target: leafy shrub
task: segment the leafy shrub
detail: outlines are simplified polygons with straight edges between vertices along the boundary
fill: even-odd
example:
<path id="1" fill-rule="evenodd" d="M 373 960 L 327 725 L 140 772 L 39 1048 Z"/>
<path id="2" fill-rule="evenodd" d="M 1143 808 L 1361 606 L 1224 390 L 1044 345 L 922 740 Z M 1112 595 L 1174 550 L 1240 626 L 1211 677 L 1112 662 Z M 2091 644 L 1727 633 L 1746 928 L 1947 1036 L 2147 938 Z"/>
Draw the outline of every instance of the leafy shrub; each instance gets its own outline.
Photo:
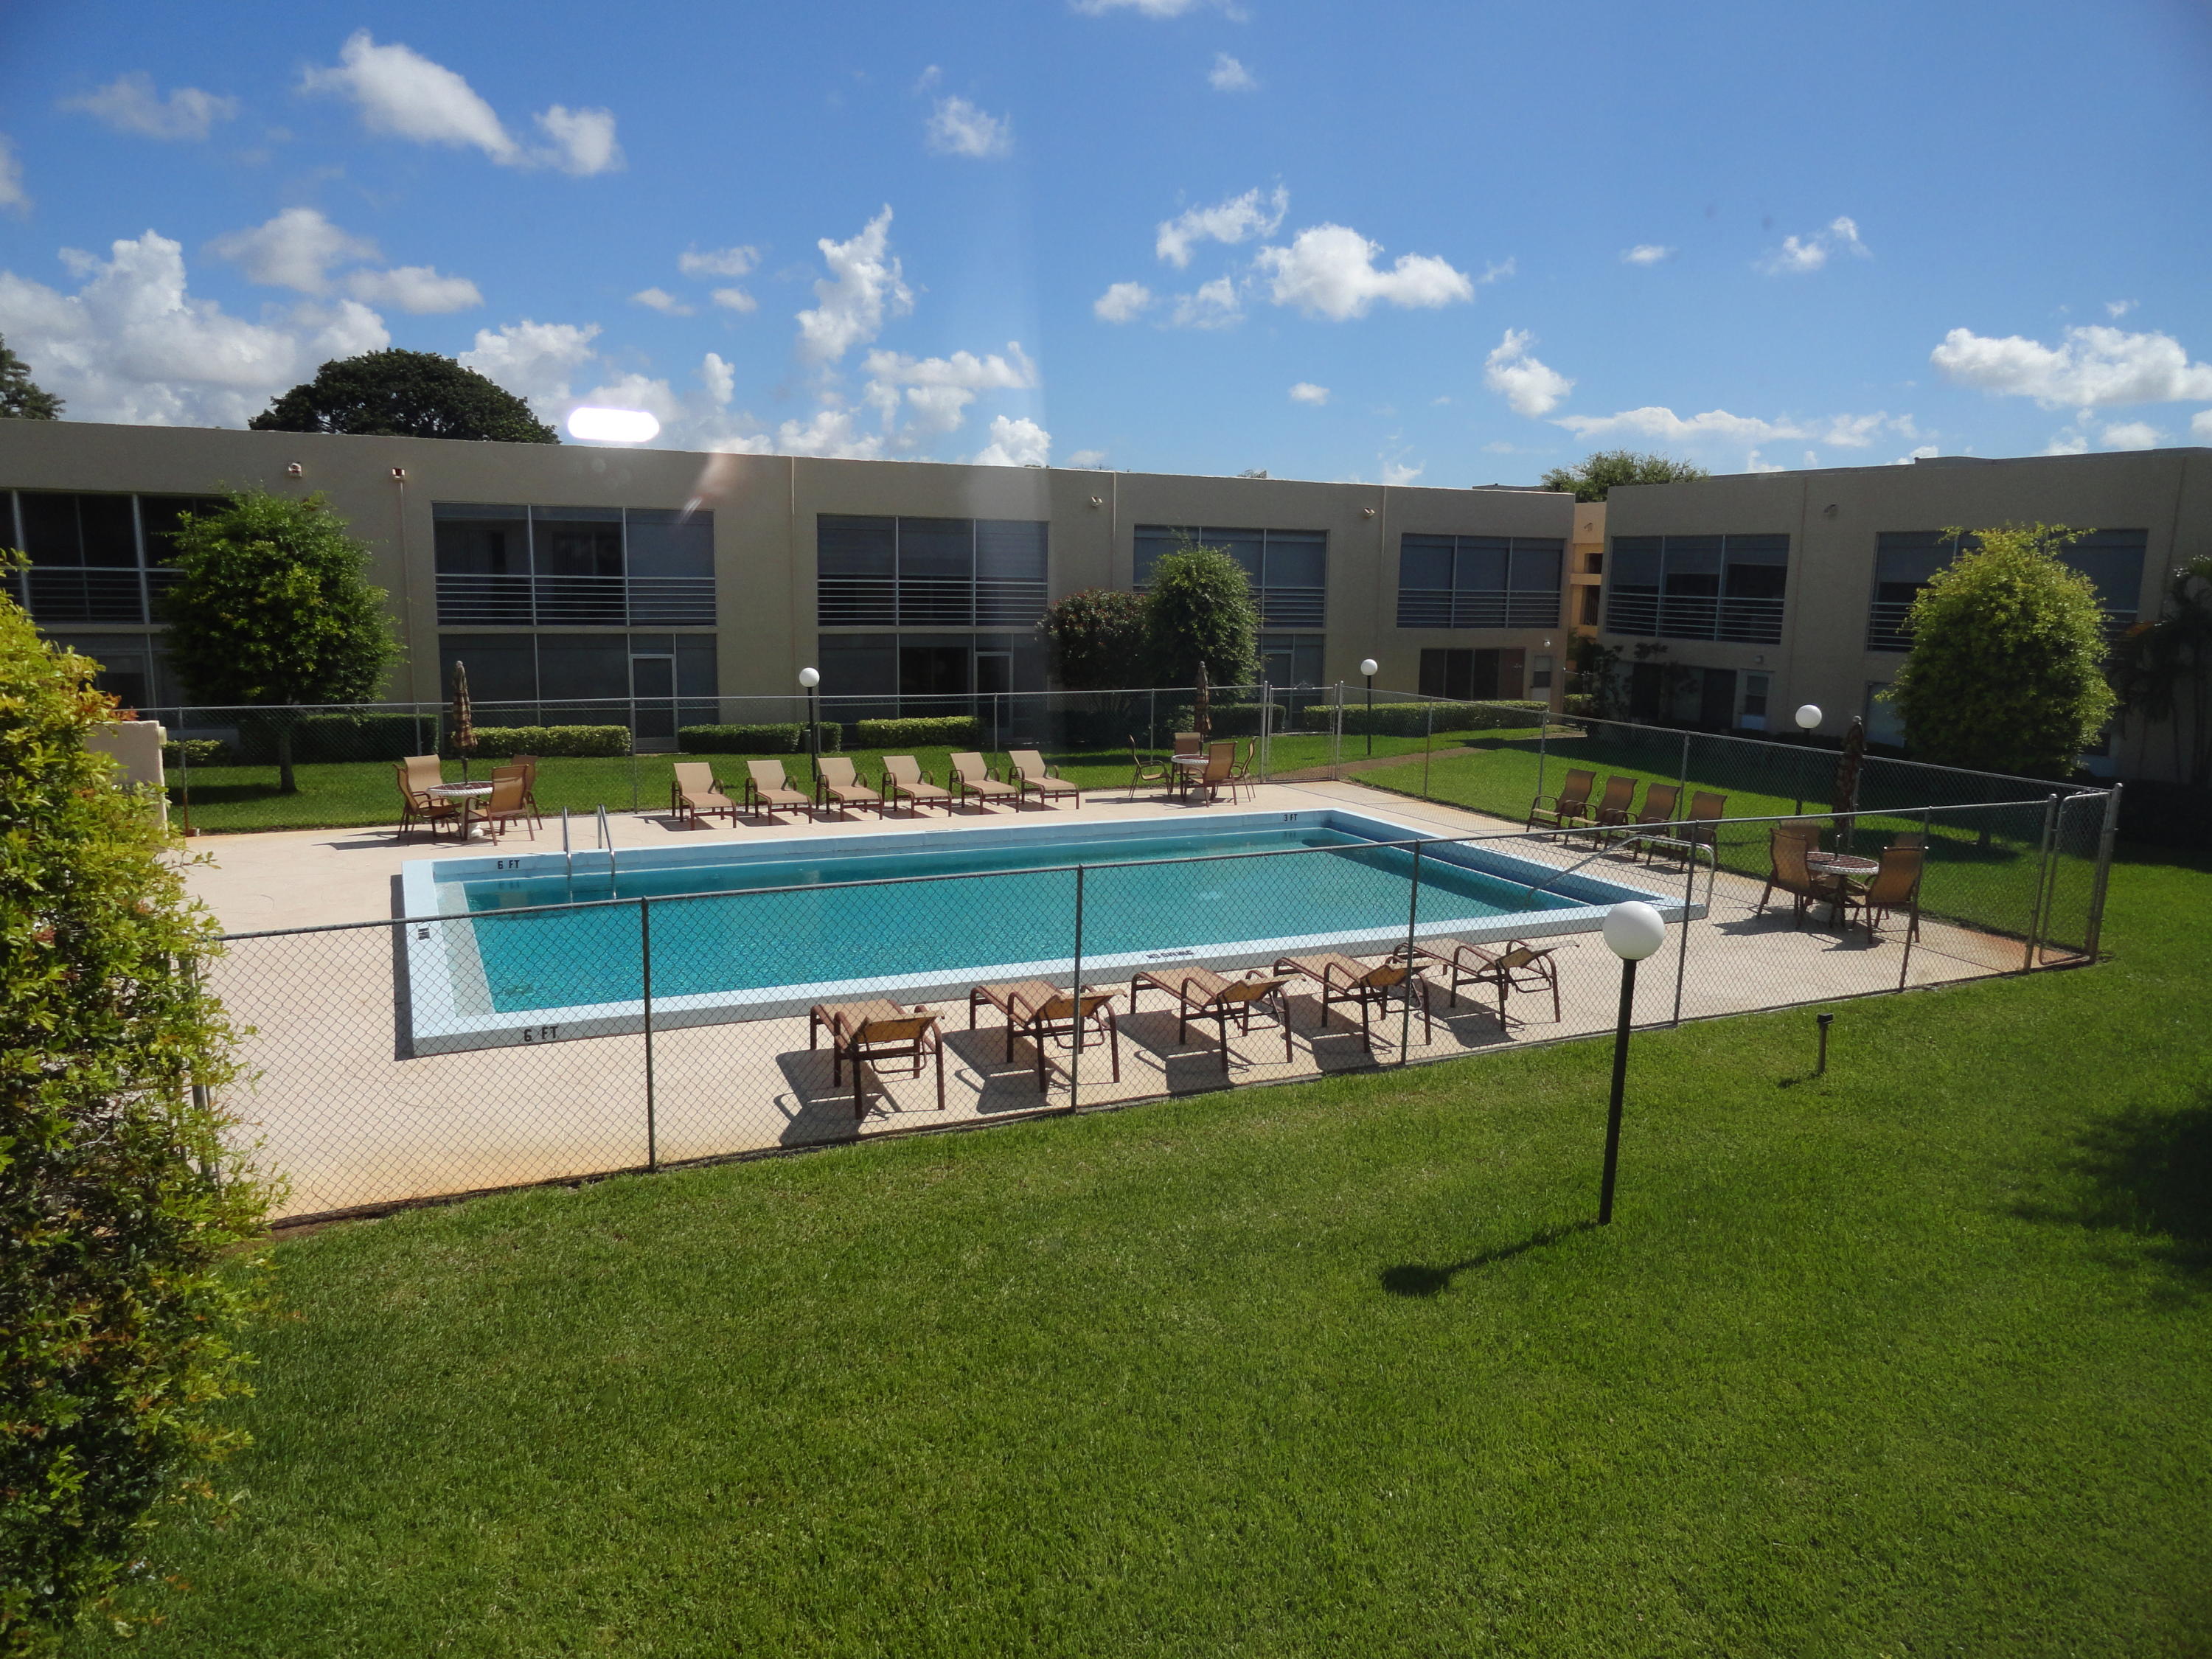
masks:
<path id="1" fill-rule="evenodd" d="M 222 740 L 215 738 L 171 739 L 161 745 L 161 754 L 165 769 L 174 769 L 187 765 L 205 767 L 228 763 L 228 747 Z"/>
<path id="2" fill-rule="evenodd" d="M 1216 738 L 1256 736 L 1260 729 L 1261 703 L 1215 702 L 1209 705 L 1210 733 Z M 1195 706 L 1187 702 L 1161 711 L 1164 723 L 1159 741 L 1165 742 L 1169 732 L 1194 730 Z M 1276 704 L 1269 723 L 1269 731 L 1279 733 L 1287 729 L 1288 710 L 1285 705 Z"/>
<path id="3" fill-rule="evenodd" d="M 405 714 L 378 713 L 295 714 L 283 710 L 240 711 L 238 718 L 239 750 L 241 763 L 261 766 L 280 762 L 279 738 L 289 729 L 292 759 L 296 763 L 396 760 L 424 752 L 435 732 L 436 720 Z"/>
<path id="4" fill-rule="evenodd" d="M 970 716 L 937 716 L 859 720 L 854 726 L 855 748 L 872 750 L 932 747 L 963 748 L 981 742 L 981 722 Z"/>
<path id="5" fill-rule="evenodd" d="M 1370 708 L 1349 692 L 1343 710 L 1342 730 L 1347 734 L 1419 737 L 1429 732 L 1528 727 L 1538 723 L 1548 707 L 1544 702 L 1522 700 L 1500 700 L 1480 702 L 1377 702 Z"/>
<path id="6" fill-rule="evenodd" d="M 1036 629 L 1049 646 L 1053 672 L 1060 684 L 1069 690 L 1115 689 L 1130 684 L 1145 652 L 1146 599 L 1121 590 L 1091 588 L 1065 596 L 1048 605 Z"/>
<path id="7" fill-rule="evenodd" d="M 482 726 L 474 728 L 475 747 L 471 752 L 475 758 L 501 759 L 520 752 L 545 757 L 619 757 L 631 753 L 629 729 L 622 725 L 580 725 L 574 726 Z M 459 758 L 460 751 L 453 745 L 449 731 L 441 751 L 449 758 Z"/>
<path id="8" fill-rule="evenodd" d="M 803 723 L 717 724 L 680 727 L 677 734 L 678 750 L 689 753 L 740 754 L 780 754 L 807 752 L 806 726 Z M 820 750 L 833 753 L 842 747 L 842 727 L 832 721 L 821 724 Z"/>
<path id="9" fill-rule="evenodd" d="M 270 1194 L 222 1144 L 223 1118 L 193 1085 L 222 1085 L 234 1074 L 225 1016 L 190 964 L 209 951 L 215 929 L 162 857 L 171 845 L 144 798 L 112 787 L 113 763 L 84 746 L 88 732 L 111 715 L 110 701 L 90 686 L 93 662 L 43 642 L 20 606 L 0 599 L 0 799 L 8 804 L 0 884 L 0 1651 L 27 1654 L 116 1599 L 125 1573 L 150 1583 L 140 1564 L 158 1520 L 210 1498 L 203 1466 L 244 1441 L 215 1419 L 219 1401 L 242 1390 L 236 1339 L 258 1294 L 258 1262 L 224 1259 L 257 1232 Z"/>

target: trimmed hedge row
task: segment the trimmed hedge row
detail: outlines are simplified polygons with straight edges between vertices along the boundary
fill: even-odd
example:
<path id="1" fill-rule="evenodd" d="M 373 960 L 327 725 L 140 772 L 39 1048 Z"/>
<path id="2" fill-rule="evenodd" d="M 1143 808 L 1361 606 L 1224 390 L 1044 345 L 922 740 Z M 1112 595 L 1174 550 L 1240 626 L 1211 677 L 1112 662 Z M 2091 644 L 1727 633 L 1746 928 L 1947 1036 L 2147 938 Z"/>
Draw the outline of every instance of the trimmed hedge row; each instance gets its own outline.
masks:
<path id="1" fill-rule="evenodd" d="M 1499 700 L 1474 702 L 1377 702 L 1370 708 L 1349 693 L 1342 712 L 1344 733 L 1418 737 L 1430 732 L 1480 730 L 1538 724 L 1549 707 L 1545 702 L 1524 700 Z"/>
<path id="2" fill-rule="evenodd" d="M 219 738 L 172 739 L 161 746 L 165 771 L 187 766 L 210 766 L 228 763 L 228 746 Z"/>
<path id="3" fill-rule="evenodd" d="M 682 752 L 725 754 L 779 754 L 807 752 L 806 726 L 802 722 L 786 723 L 714 724 L 680 727 L 677 733 L 678 747 Z M 837 752 L 842 748 L 842 727 L 835 722 L 822 722 L 819 726 L 819 744 L 822 752 Z"/>
<path id="4" fill-rule="evenodd" d="M 289 721 L 293 761 L 301 763 L 402 759 L 424 751 L 423 746 L 434 737 L 438 724 L 434 719 L 403 714 L 317 714 L 292 716 L 274 713 L 242 713 L 238 719 L 239 761 L 246 765 L 266 765 L 276 762 L 276 732 L 280 722 Z"/>
<path id="5" fill-rule="evenodd" d="M 973 716 L 941 716 L 864 720 L 854 723 L 854 747 L 870 750 L 935 747 L 962 748 L 981 741 L 981 722 Z"/>
<path id="6" fill-rule="evenodd" d="M 474 729 L 476 742 L 471 754 L 477 758 L 501 758 L 522 752 L 543 757 L 620 757 L 632 752 L 629 728 L 620 725 L 579 725 L 568 726 L 480 726 Z M 459 751 L 448 742 L 441 751 L 449 758 L 458 758 Z"/>

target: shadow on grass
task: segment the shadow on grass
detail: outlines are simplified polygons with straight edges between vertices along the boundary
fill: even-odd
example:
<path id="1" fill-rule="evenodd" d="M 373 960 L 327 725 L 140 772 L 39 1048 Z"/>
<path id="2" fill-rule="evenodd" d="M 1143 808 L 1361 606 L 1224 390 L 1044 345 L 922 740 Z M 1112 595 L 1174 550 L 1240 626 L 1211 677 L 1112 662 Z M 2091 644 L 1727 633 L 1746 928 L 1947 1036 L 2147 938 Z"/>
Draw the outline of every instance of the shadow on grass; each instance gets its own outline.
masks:
<path id="1" fill-rule="evenodd" d="M 2212 1090 L 2177 1109 L 2128 1106 L 2094 1122 L 2079 1134 L 2066 1172 L 2073 1177 L 2072 1202 L 2023 1205 L 2019 1212 L 2028 1219 L 2075 1225 L 2096 1232 L 2126 1234 L 2146 1243 L 2148 1255 L 2201 1288 L 2212 1288 Z"/>
<path id="2" fill-rule="evenodd" d="M 1409 1297 L 1431 1297 L 1443 1293 L 1460 1273 L 1502 1262 L 1594 1228 L 1597 1223 L 1587 1219 L 1542 1229 L 1522 1240 L 1443 1267 L 1413 1264 L 1397 1265 L 1382 1269 L 1378 1276 L 1382 1289 L 1391 1295 Z"/>

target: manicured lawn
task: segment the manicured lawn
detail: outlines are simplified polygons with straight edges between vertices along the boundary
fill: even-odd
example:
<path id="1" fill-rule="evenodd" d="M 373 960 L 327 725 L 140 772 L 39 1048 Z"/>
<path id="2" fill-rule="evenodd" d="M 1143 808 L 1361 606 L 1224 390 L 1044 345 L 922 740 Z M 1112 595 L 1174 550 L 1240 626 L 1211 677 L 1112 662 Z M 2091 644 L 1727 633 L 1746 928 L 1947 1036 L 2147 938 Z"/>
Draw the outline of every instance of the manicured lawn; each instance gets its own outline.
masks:
<path id="1" fill-rule="evenodd" d="M 1516 1052 L 1439 1067 L 508 1197 L 327 1231 L 278 1249 L 289 1315 L 259 1336 L 259 1394 L 240 1413 L 259 1443 L 225 1478 L 246 1494 L 232 1526 L 172 1540 L 164 1559 L 195 1586 L 131 1651 L 150 1656 L 851 1654 L 2196 1655 L 2212 1650 L 2212 1062 L 2204 1039 L 2212 872 L 2138 863 L 2116 872 L 2107 965 L 1841 1006 L 1828 1075 L 1810 1080 L 1813 1018 L 1799 1010 L 1638 1038 L 1616 1224 L 1590 1229 L 1608 1051 L 1602 1042 Z"/>

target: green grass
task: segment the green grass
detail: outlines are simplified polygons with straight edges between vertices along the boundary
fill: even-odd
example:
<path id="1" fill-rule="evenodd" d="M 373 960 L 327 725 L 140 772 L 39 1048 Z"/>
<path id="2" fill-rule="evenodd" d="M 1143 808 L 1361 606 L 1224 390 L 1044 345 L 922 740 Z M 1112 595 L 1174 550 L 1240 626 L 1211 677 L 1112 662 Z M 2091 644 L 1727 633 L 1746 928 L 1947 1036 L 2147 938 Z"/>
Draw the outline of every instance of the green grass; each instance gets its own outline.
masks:
<path id="1" fill-rule="evenodd" d="M 265 1332 L 235 1522 L 171 1539 L 163 1559 L 195 1587 L 132 1651 L 149 1655 L 2196 1655 L 2212 1650 L 2212 1067 L 2203 1036 L 2212 872 L 2124 863 L 2112 888 L 2117 959 L 2097 968 L 1842 1005 L 1829 1073 L 1809 1079 L 1814 1021 L 1801 1009 L 1638 1038 L 1616 1224 L 1591 1229 L 1608 1047 L 1577 1043 L 1422 1069 L 496 1199 L 327 1231 L 277 1249 L 289 1315 Z"/>

